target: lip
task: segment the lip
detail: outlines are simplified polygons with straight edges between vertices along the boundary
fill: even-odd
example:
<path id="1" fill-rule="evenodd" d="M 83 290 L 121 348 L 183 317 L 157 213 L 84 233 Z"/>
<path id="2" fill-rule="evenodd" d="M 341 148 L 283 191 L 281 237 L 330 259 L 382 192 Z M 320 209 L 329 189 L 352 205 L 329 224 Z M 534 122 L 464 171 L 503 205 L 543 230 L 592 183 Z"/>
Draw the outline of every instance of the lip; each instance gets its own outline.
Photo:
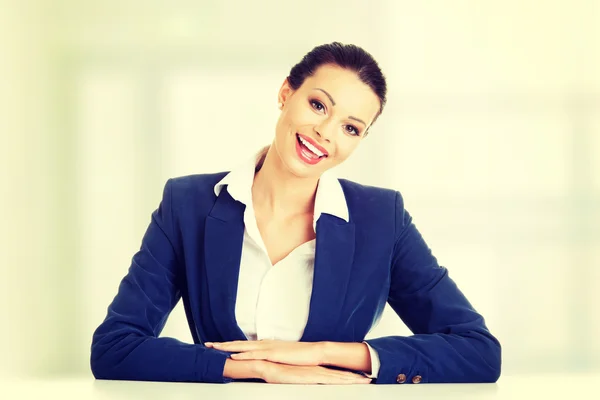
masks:
<path id="1" fill-rule="evenodd" d="M 299 140 L 296 137 L 295 144 L 295 148 L 297 155 L 301 161 L 302 160 L 305 164 L 311 165 L 315 165 L 317 164 L 326 158 L 327 157 L 313 158 L 309 158 L 302 154 L 308 150 L 303 150 L 303 146 L 301 145 Z"/>
<path id="2" fill-rule="evenodd" d="M 327 157 L 329 155 L 328 151 L 317 143 L 311 138 L 301 134 L 297 133 L 297 135 L 311 144 L 315 147 Z"/>

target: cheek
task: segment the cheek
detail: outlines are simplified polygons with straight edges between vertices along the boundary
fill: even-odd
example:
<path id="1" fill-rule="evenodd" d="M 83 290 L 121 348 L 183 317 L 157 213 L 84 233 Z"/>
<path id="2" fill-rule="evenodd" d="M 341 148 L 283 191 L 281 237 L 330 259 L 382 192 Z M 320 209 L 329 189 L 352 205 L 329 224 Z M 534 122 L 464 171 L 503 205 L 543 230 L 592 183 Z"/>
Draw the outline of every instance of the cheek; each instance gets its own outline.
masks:
<path id="1" fill-rule="evenodd" d="M 354 139 L 350 138 L 346 139 L 348 140 L 344 140 L 338 145 L 337 150 L 336 158 L 338 162 L 345 161 L 353 153 L 357 146 L 357 143 L 354 143 Z"/>
<path id="2" fill-rule="evenodd" d="M 299 126 L 315 124 L 319 122 L 319 115 L 313 111 L 307 106 L 302 104 L 295 104 L 290 107 L 287 113 L 286 119 L 289 121 L 290 125 Z"/>
<path id="3" fill-rule="evenodd" d="M 283 112 L 280 116 L 277 122 L 276 128 L 276 132 L 279 136 L 283 136 L 287 135 L 292 128 L 293 126 L 293 120 L 288 112 Z"/>

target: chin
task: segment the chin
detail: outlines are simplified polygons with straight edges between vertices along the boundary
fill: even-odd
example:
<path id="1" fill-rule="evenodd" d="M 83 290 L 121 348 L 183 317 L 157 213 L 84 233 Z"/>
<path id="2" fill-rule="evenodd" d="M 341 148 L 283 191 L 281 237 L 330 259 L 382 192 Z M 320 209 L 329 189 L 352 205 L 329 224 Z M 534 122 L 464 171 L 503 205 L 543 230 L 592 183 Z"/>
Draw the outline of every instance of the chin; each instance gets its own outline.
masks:
<path id="1" fill-rule="evenodd" d="M 298 159 L 293 154 L 293 158 L 290 163 L 287 164 L 290 171 L 296 176 L 304 178 L 317 177 L 321 175 L 323 171 L 324 171 L 322 167 L 308 166 Z"/>

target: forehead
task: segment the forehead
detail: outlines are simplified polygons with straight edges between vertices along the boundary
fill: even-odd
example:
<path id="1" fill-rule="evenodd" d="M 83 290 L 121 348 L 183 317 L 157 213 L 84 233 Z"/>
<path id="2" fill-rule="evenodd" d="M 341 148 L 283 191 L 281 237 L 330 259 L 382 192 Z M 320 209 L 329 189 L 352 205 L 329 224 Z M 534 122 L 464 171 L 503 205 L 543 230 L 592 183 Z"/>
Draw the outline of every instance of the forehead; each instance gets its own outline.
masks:
<path id="1" fill-rule="evenodd" d="M 345 114 L 357 117 L 369 124 L 375 116 L 378 111 L 380 106 L 378 97 L 370 87 L 361 81 L 355 72 L 332 65 L 325 65 L 318 68 L 314 74 L 306 79 L 302 86 L 303 90 L 326 96 L 315 88 L 321 89 L 329 93 L 335 102 L 335 111 L 339 110 Z"/>

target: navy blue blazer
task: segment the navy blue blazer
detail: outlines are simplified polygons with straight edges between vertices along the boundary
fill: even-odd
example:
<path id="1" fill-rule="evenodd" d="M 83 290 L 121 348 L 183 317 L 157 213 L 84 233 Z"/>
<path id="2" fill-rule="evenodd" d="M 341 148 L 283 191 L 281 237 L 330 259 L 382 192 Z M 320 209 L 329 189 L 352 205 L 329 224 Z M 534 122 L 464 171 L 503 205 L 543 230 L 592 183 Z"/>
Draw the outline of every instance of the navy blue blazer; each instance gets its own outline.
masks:
<path id="1" fill-rule="evenodd" d="M 495 382 L 501 373 L 501 348 L 499 342 L 490 334 L 481 315 L 477 313 L 449 276 L 446 268 L 440 266 L 405 210 L 401 194 L 393 190 L 362 185 L 345 179 L 340 179 L 349 209 L 349 223 L 325 212 L 317 221 L 314 275 L 308 320 L 301 341 L 361 342 L 380 316 L 387 302 L 414 334 L 410 336 L 390 336 L 366 340 L 378 353 L 381 364 L 376 384 L 403 382 L 403 375 L 408 383 L 418 374 L 423 382 Z M 205 341 L 218 342 L 247 339 L 235 320 L 235 306 L 244 230 L 243 215 L 246 206 L 233 199 L 225 188 L 216 197 L 213 188 L 228 172 L 172 178 L 165 185 L 162 201 L 152 216 L 139 251 L 134 255 L 128 272 L 121 282 L 116 296 L 108 308 L 106 317 L 94 333 L 91 348 L 91 369 L 97 379 L 209 382 L 230 382 L 223 375 L 224 364 L 230 354 L 203 346 Z M 194 344 L 184 343 L 174 338 L 158 337 L 171 311 L 182 298 Z"/>

